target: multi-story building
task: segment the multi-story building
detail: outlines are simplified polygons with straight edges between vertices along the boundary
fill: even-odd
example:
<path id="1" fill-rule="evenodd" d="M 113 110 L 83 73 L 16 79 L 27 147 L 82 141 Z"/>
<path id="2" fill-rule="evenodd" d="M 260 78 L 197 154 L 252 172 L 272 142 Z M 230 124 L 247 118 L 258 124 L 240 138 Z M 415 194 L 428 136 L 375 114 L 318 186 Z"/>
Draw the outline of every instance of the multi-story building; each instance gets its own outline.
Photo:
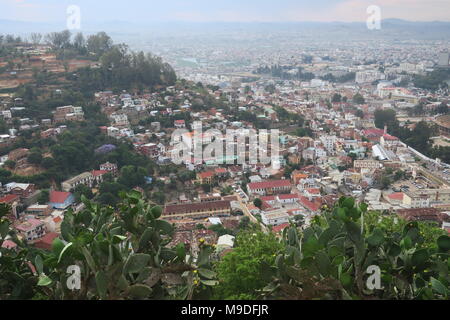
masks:
<path id="1" fill-rule="evenodd" d="M 130 124 L 127 115 L 122 113 L 118 114 L 119 113 L 114 113 L 110 115 L 110 119 L 113 126 L 118 127 L 128 127 Z"/>
<path id="2" fill-rule="evenodd" d="M 9 214 L 9 217 L 13 220 L 18 218 L 17 206 L 18 207 L 20 203 L 20 197 L 17 195 L 13 194 L 9 194 L 5 196 L 0 198 L 0 203 L 2 203 L 7 204 L 11 206 L 11 210 Z"/>
<path id="3" fill-rule="evenodd" d="M 270 225 L 275 226 L 283 224 L 289 222 L 289 215 L 286 211 L 286 209 L 279 209 L 275 210 L 261 213 L 261 217 L 262 221 L 265 225 Z"/>
<path id="4" fill-rule="evenodd" d="M 201 184 L 212 184 L 215 178 L 215 175 L 214 171 L 207 171 L 205 172 L 201 172 L 197 173 L 197 181 Z"/>
<path id="5" fill-rule="evenodd" d="M 446 214 L 442 212 L 435 208 L 414 208 L 410 209 L 400 209 L 396 211 L 399 216 L 409 221 L 433 221 L 437 222 L 441 224 L 445 222 L 450 222 L 450 217 Z"/>
<path id="6" fill-rule="evenodd" d="M 51 214 L 52 208 L 50 205 L 42 205 L 34 204 L 36 205 L 32 205 L 26 208 L 25 213 L 30 215 L 41 216 L 47 216 Z"/>
<path id="7" fill-rule="evenodd" d="M 21 236 L 23 236 L 26 241 L 32 241 L 40 238 L 44 236 L 46 232 L 44 223 L 41 221 L 37 219 L 28 219 L 28 220 L 19 224 L 15 227 L 19 232 Z"/>
<path id="8" fill-rule="evenodd" d="M 11 183 L 6 184 L 6 191 L 12 194 L 18 195 L 22 198 L 26 198 L 35 193 L 36 189 L 34 184 L 30 184 L 22 183 L 11 182 Z"/>
<path id="9" fill-rule="evenodd" d="M 369 83 L 373 82 L 377 80 L 381 80 L 385 79 L 385 75 L 382 73 L 378 71 L 374 70 L 370 70 L 366 71 L 356 72 L 356 78 L 355 79 L 356 83 Z"/>
<path id="10" fill-rule="evenodd" d="M 200 202 L 206 202 L 219 201 L 223 199 L 219 193 L 215 193 L 213 194 L 202 194 L 199 196 L 200 200 Z"/>
<path id="11" fill-rule="evenodd" d="M 434 122 L 437 126 L 439 128 L 440 134 L 446 136 L 446 137 L 450 137 L 450 115 L 442 115 L 444 116 L 437 117 Z"/>
<path id="12" fill-rule="evenodd" d="M 139 152 L 146 156 L 150 158 L 157 158 L 160 154 L 160 152 L 157 144 L 153 143 L 147 143 L 149 144 L 145 144 L 138 147 Z"/>
<path id="13" fill-rule="evenodd" d="M 117 164 L 109 163 L 111 162 L 107 162 L 100 165 L 100 170 L 104 170 L 109 172 L 113 174 L 114 176 L 117 175 L 118 169 Z"/>
<path id="14" fill-rule="evenodd" d="M 329 153 L 333 155 L 335 152 L 336 151 L 335 146 L 337 141 L 337 137 L 335 136 L 334 136 L 325 135 L 320 137 L 320 140 L 323 144 L 325 148 Z"/>
<path id="15" fill-rule="evenodd" d="M 378 169 L 382 167 L 382 166 L 381 162 L 374 160 L 355 160 L 353 164 L 354 168 L 357 169 Z"/>
<path id="16" fill-rule="evenodd" d="M 64 210 L 66 209 L 73 204 L 75 200 L 73 194 L 69 192 L 63 192 L 51 190 L 49 197 L 49 205 L 55 209 Z"/>
<path id="17" fill-rule="evenodd" d="M 84 119 L 84 113 L 82 107 L 75 107 L 70 105 L 70 106 L 57 107 L 55 113 L 54 111 L 53 117 L 55 122 L 58 123 L 69 121 L 83 121 Z"/>
<path id="18" fill-rule="evenodd" d="M 231 206 L 230 201 L 224 200 L 219 201 L 215 201 L 194 203 L 188 203 L 173 205 L 169 205 L 165 206 L 163 216 L 166 218 L 172 218 L 179 219 L 184 217 L 197 218 L 203 218 L 215 216 L 229 216 L 231 213 Z"/>
<path id="19" fill-rule="evenodd" d="M 253 183 L 249 183 L 247 187 L 250 194 L 257 196 L 257 195 L 262 196 L 276 194 L 290 193 L 292 186 L 289 180 L 270 180 L 268 181 L 259 182 Z"/>
<path id="20" fill-rule="evenodd" d="M 85 172 L 81 174 L 71 178 L 63 182 L 62 183 L 62 190 L 66 192 L 68 192 L 76 188 L 77 185 L 83 184 L 91 188 L 94 180 L 94 175 L 90 172 Z"/>
<path id="21" fill-rule="evenodd" d="M 430 207 L 430 199 L 428 196 L 419 194 L 415 192 L 405 192 L 404 195 L 403 200 L 403 204 L 411 208 L 425 208 Z"/>

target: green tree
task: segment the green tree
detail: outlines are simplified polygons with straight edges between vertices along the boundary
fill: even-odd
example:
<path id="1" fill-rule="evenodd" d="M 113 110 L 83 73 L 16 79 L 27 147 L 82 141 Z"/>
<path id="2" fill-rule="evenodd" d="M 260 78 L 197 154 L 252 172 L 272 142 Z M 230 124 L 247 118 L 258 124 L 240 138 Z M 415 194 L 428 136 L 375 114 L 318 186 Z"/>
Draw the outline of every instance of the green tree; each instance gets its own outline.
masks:
<path id="1" fill-rule="evenodd" d="M 88 186 L 81 184 L 77 186 L 76 186 L 74 190 L 74 196 L 76 201 L 79 202 L 81 201 L 82 196 L 86 197 L 88 199 L 92 199 L 94 196 L 91 189 Z"/>
<path id="2" fill-rule="evenodd" d="M 363 110 L 359 109 L 358 109 L 355 114 L 355 116 L 359 117 L 360 118 L 364 118 L 364 114 Z"/>
<path id="3" fill-rule="evenodd" d="M 211 192 L 212 188 L 211 189 L 211 185 L 207 184 L 202 184 L 201 186 L 204 192 L 207 193 Z"/>
<path id="4" fill-rule="evenodd" d="M 50 157 L 46 157 L 42 159 L 41 164 L 45 169 L 47 169 L 54 168 L 56 165 L 56 160 Z"/>
<path id="5" fill-rule="evenodd" d="M 151 196 L 151 199 L 156 203 L 160 205 L 163 205 L 165 202 L 166 196 L 164 192 L 157 191 L 159 192 L 153 192 Z"/>
<path id="6" fill-rule="evenodd" d="M 395 110 L 391 109 L 387 109 L 383 110 L 381 109 L 377 109 L 374 114 L 375 118 L 375 126 L 378 128 L 383 129 L 385 125 L 387 125 L 390 132 L 393 128 L 398 127 L 398 122 L 396 118 L 396 114 Z"/>
<path id="7" fill-rule="evenodd" d="M 131 188 L 138 186 L 143 186 L 145 183 L 145 177 L 147 174 L 147 170 L 144 168 L 131 165 L 130 166 L 126 166 L 121 169 L 121 176 L 118 181 L 119 183 Z"/>
<path id="8" fill-rule="evenodd" d="M 397 170 L 395 173 L 394 178 L 395 181 L 398 181 L 404 178 L 405 178 L 405 172 L 401 170 Z"/>
<path id="9" fill-rule="evenodd" d="M 267 282 L 264 269 L 274 265 L 276 256 L 283 247 L 273 234 L 267 234 L 260 232 L 255 233 L 251 232 L 241 232 L 236 239 L 233 251 L 224 256 L 217 266 L 216 270 L 218 274 L 219 284 L 215 290 L 215 296 L 219 299 L 253 299 L 257 297 L 256 291 L 263 288 Z"/>
<path id="10" fill-rule="evenodd" d="M 42 161 L 42 154 L 40 153 L 34 152 L 29 154 L 27 159 L 30 164 L 40 165 Z"/>
<path id="11" fill-rule="evenodd" d="M 108 205 L 113 206 L 117 204 L 118 200 L 118 198 L 111 193 L 110 192 L 106 192 L 99 195 L 98 200 L 99 203 L 103 205 Z"/>
<path id="12" fill-rule="evenodd" d="M 95 54 L 100 57 L 101 55 L 105 53 L 112 48 L 113 44 L 113 42 L 111 38 L 104 32 L 101 32 L 94 35 L 89 36 L 87 42 L 87 49 L 91 52 Z"/>
<path id="13" fill-rule="evenodd" d="M 353 102 L 357 104 L 363 104 L 365 103 L 365 99 L 364 98 L 361 94 L 358 93 L 353 96 Z"/>
<path id="14" fill-rule="evenodd" d="M 275 93 L 276 89 L 275 85 L 271 84 L 270 84 L 265 87 L 265 91 L 271 94 Z"/>
<path id="15" fill-rule="evenodd" d="M 342 100 L 342 96 L 340 94 L 336 93 L 335 93 L 332 98 L 331 101 L 331 102 L 336 103 L 341 102 Z"/>
<path id="16" fill-rule="evenodd" d="M 39 204 L 43 205 L 48 203 L 49 201 L 49 190 L 41 190 L 40 194 L 37 201 L 38 201 Z"/>
<path id="17" fill-rule="evenodd" d="M 5 167 L 6 167 L 10 169 L 14 169 L 16 165 L 16 162 L 12 160 L 8 160 L 4 162 Z"/>
<path id="18" fill-rule="evenodd" d="M 260 209 L 261 209 L 261 208 L 263 204 L 261 199 L 260 198 L 256 198 L 255 200 L 254 198 L 253 204 Z"/>
<path id="19" fill-rule="evenodd" d="M 219 237 L 225 235 L 229 234 L 231 235 L 235 234 L 232 231 L 226 228 L 221 224 L 219 223 L 220 224 L 215 224 L 211 225 L 208 229 L 213 231 L 217 233 Z"/>
<path id="20" fill-rule="evenodd" d="M 250 225 L 250 218 L 248 216 L 244 216 L 240 219 L 239 228 L 240 230 L 247 229 Z"/>
<path id="21" fill-rule="evenodd" d="M 392 182 L 392 180 L 387 176 L 383 176 L 381 180 L 382 188 L 382 189 L 386 189 L 391 186 Z"/>

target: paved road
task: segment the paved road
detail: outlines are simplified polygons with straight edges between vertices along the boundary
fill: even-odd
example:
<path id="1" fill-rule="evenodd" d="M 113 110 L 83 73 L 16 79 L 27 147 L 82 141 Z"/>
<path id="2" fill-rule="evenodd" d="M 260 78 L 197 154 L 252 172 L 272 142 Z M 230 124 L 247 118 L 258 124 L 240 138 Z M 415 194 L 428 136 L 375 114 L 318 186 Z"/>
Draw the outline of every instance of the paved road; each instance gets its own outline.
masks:
<path id="1" fill-rule="evenodd" d="M 236 196 L 239 202 L 244 215 L 248 216 L 251 222 L 252 221 L 254 223 L 259 224 L 264 232 L 267 233 L 269 232 L 268 228 L 262 223 L 260 223 L 256 217 L 255 218 L 248 209 L 244 202 L 241 200 L 243 200 L 238 193 L 233 194 Z"/>

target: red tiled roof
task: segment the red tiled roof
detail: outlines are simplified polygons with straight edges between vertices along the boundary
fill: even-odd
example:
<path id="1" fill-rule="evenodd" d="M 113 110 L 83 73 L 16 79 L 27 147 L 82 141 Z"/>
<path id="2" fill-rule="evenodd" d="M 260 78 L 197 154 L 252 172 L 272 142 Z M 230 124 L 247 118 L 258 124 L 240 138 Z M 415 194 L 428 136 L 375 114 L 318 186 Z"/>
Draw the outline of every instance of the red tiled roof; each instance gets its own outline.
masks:
<path id="1" fill-rule="evenodd" d="M 306 189 L 308 191 L 308 193 L 313 194 L 320 194 L 320 189 L 316 188 L 310 188 Z"/>
<path id="2" fill-rule="evenodd" d="M 290 181 L 288 180 L 270 180 L 268 181 L 267 181 L 251 183 L 248 184 L 248 188 L 253 190 L 258 189 L 265 189 L 281 187 L 290 187 L 291 185 Z"/>
<path id="3" fill-rule="evenodd" d="M 94 177 L 100 176 L 105 174 L 109 172 L 106 170 L 93 170 L 92 173 Z"/>
<path id="4" fill-rule="evenodd" d="M 207 178 L 212 177 L 214 176 L 214 172 L 210 171 L 206 171 L 208 172 L 202 172 L 198 174 L 201 179 L 203 179 Z"/>
<path id="5" fill-rule="evenodd" d="M 391 199 L 396 200 L 403 200 L 404 194 L 401 192 L 397 192 L 399 193 L 393 193 L 387 196 Z"/>
<path id="6" fill-rule="evenodd" d="M 372 129 L 367 129 L 363 131 L 363 134 L 366 136 L 376 136 L 380 137 L 384 134 L 384 130 L 375 128 L 370 128 Z"/>
<path id="7" fill-rule="evenodd" d="M 5 240 L 2 244 L 2 246 L 0 247 L 7 249 L 12 249 L 17 247 L 17 244 L 14 242 L 10 240 Z"/>
<path id="8" fill-rule="evenodd" d="M 263 201 L 273 201 L 277 198 L 274 196 L 266 196 L 259 198 Z"/>
<path id="9" fill-rule="evenodd" d="M 59 216 L 58 216 L 53 219 L 54 223 L 57 223 L 62 221 L 63 219 Z"/>
<path id="10" fill-rule="evenodd" d="M 278 233 L 282 231 L 286 228 L 289 227 L 289 223 L 285 223 L 277 226 L 274 226 L 272 229 L 273 232 Z"/>
<path id="11" fill-rule="evenodd" d="M 404 209 L 400 209 L 396 211 L 399 216 L 409 221 L 433 221 L 444 222 L 442 221 L 450 222 L 450 219 L 447 214 L 444 213 L 435 208 L 418 208 Z"/>
<path id="12" fill-rule="evenodd" d="M 301 197 L 300 200 L 301 204 L 308 209 L 314 212 L 318 211 L 320 207 L 319 205 L 310 201 L 305 197 Z"/>
<path id="13" fill-rule="evenodd" d="M 43 223 L 43 222 L 37 219 L 31 218 L 33 219 L 28 219 L 28 220 L 16 226 L 16 229 L 20 231 L 25 232 L 32 230 L 37 227 L 44 224 Z"/>
<path id="14" fill-rule="evenodd" d="M 393 141 L 400 140 L 396 137 L 388 134 L 384 134 L 383 137 L 386 141 L 387 140 Z"/>
<path id="15" fill-rule="evenodd" d="M 19 196 L 14 194 L 9 194 L 1 198 L 0 199 L 0 203 L 11 203 L 17 199 L 19 198 Z"/>
<path id="16" fill-rule="evenodd" d="M 64 203 L 65 201 L 71 194 L 70 192 L 51 191 L 50 193 L 49 202 L 52 203 Z"/>
<path id="17" fill-rule="evenodd" d="M 224 195 L 223 200 L 232 201 L 238 201 L 238 200 L 237 196 L 231 195 L 227 196 L 225 196 Z"/>
<path id="18" fill-rule="evenodd" d="M 297 194 L 282 194 L 277 197 L 281 200 L 294 199 L 298 199 L 299 197 L 299 195 Z"/>
<path id="19" fill-rule="evenodd" d="M 47 234 L 37 241 L 34 245 L 35 247 L 46 250 L 50 250 L 52 248 L 52 244 L 55 238 L 57 238 L 59 235 L 56 233 L 47 233 Z"/>
<path id="20" fill-rule="evenodd" d="M 268 203 L 265 201 L 263 201 L 262 204 L 261 209 L 266 211 L 272 208 L 272 206 Z"/>

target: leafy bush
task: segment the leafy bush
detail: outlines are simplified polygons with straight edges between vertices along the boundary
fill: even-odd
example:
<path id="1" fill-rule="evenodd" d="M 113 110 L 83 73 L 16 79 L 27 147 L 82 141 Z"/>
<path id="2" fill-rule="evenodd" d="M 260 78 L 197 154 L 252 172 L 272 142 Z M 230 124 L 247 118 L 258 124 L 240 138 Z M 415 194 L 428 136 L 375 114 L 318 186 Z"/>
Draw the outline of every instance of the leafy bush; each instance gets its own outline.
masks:
<path id="1" fill-rule="evenodd" d="M 173 226 L 160 218 L 162 213 L 162 207 L 151 207 L 141 199 L 140 193 L 132 192 L 127 194 L 121 193 L 122 202 L 115 208 L 92 203 L 82 196 L 86 209 L 76 214 L 70 210 L 66 213 L 61 228 L 61 239 L 55 238 L 51 252 L 23 249 L 16 251 L 2 249 L 0 281 L 0 297 L 8 299 L 26 299 L 45 295 L 50 299 L 193 299 L 204 297 L 216 283 L 214 272 L 210 270 L 210 256 L 213 248 L 202 243 L 197 257 L 193 257 L 181 244 L 175 248 L 168 247 L 173 231 Z M 81 279 L 80 290 L 70 290 L 67 284 L 73 279 L 67 271 L 74 266 L 79 266 Z M 31 262 L 37 271 L 33 274 L 27 266 Z M 9 230 L 5 223 L 2 219 L 2 230 Z"/>
<path id="2" fill-rule="evenodd" d="M 424 246 L 425 241 L 424 234 L 421 230 L 422 224 L 417 222 L 401 223 L 402 229 L 388 227 L 380 221 L 368 225 L 363 221 L 366 215 L 370 216 L 364 203 L 356 205 L 354 199 L 342 197 L 332 210 L 325 210 L 322 216 L 316 217 L 311 225 L 300 233 L 295 226 L 284 230 L 283 239 L 286 246 L 285 252 L 278 256 L 274 267 L 268 268 L 267 272 L 275 278 L 265 289 L 261 295 L 271 298 L 300 299 L 448 299 L 450 292 L 449 264 L 450 236 L 442 235 L 437 238 L 434 246 Z M 382 288 L 370 290 L 367 284 L 370 266 L 378 267 L 381 272 L 381 279 Z"/>
<path id="3" fill-rule="evenodd" d="M 61 226 L 61 237 L 54 240 L 51 252 L 33 248 L 18 239 L 7 218 L 11 208 L 0 204 L 0 299 L 212 299 L 444 299 L 449 299 L 450 236 L 433 224 L 420 222 L 410 222 L 388 215 L 367 211 L 366 203 L 356 204 L 354 199 L 342 197 L 332 210 L 324 207 L 321 215 L 315 217 L 309 226 L 294 223 L 284 231 L 281 238 L 254 230 L 243 230 L 237 236 L 234 249 L 217 261 L 213 247 L 200 240 L 199 251 L 194 254 L 181 245 L 169 248 L 174 226 L 161 219 L 162 207 L 151 206 L 142 199 L 140 192 L 121 193 L 121 201 L 115 208 L 94 203 L 81 196 L 86 209 L 76 214 L 69 209 Z M 76 266 L 80 269 L 80 290 L 70 290 L 68 284 L 74 276 L 67 270 Z M 9 239 L 18 245 L 15 249 L 2 248 L 5 239 Z M 375 276 L 379 269 L 379 287 Z"/>

